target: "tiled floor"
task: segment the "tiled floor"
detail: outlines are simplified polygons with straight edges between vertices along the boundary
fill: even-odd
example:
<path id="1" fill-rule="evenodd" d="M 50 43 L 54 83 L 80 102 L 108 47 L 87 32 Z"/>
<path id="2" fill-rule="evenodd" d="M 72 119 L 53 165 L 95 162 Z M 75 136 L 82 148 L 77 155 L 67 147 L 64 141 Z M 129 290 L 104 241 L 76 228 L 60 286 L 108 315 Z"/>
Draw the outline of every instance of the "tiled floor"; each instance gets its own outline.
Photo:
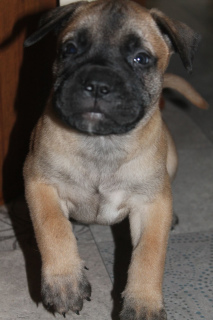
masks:
<path id="1" fill-rule="evenodd" d="M 199 110 L 189 104 L 187 108 L 179 108 L 171 100 L 166 103 L 166 107 L 163 115 L 175 139 L 179 155 L 179 171 L 173 186 L 174 202 L 174 210 L 179 217 L 180 222 L 176 229 L 171 233 L 167 257 L 164 286 L 165 303 L 168 311 L 168 320 L 212 320 L 213 308 L 213 142 L 213 107 L 206 111 Z M 27 210 L 21 198 L 17 199 L 9 207 L 10 217 L 7 208 L 0 207 L 0 319 L 9 320 L 19 319 L 42 320 L 54 319 L 54 316 L 45 310 L 40 302 L 40 261 L 33 234 Z M 112 227 L 74 225 L 74 230 L 78 241 L 80 253 L 89 269 L 87 273 L 93 287 L 92 302 L 86 302 L 80 317 L 74 314 L 67 315 L 67 319 L 102 320 L 116 320 L 120 299 L 119 295 L 125 284 L 127 267 L 129 262 L 131 249 L 128 226 L 128 221 Z M 213 65 L 212 52 L 213 46 L 212 31 L 213 6 L 211 1 L 203 0 L 179 0 L 175 1 L 159 0 L 150 0 L 147 5 L 160 8 L 170 16 L 183 20 L 203 34 L 203 43 L 200 51 L 195 61 L 195 68 L 192 76 L 187 76 L 178 58 L 173 58 L 170 70 L 187 78 L 205 97 L 211 105 L 213 101 Z M 61 319 L 60 315 L 55 315 L 56 318 Z"/>

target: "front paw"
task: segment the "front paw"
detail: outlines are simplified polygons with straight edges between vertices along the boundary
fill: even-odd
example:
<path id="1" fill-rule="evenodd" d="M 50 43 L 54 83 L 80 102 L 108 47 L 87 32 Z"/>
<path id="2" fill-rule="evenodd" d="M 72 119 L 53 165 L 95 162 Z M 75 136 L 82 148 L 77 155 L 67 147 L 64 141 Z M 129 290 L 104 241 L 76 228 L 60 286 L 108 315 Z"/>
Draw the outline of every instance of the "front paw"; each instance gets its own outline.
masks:
<path id="1" fill-rule="evenodd" d="M 51 275 L 43 273 L 42 286 L 42 296 L 43 302 L 46 307 L 50 309 L 54 312 L 57 312 L 65 316 L 65 315 L 70 309 L 77 314 L 82 310 L 83 304 L 84 299 L 90 300 L 91 292 L 91 286 L 86 277 L 83 270 L 81 270 L 75 273 Z"/>
<path id="2" fill-rule="evenodd" d="M 153 310 L 152 308 L 148 307 L 141 306 L 140 303 L 135 303 L 128 301 L 124 301 L 124 305 L 120 317 L 121 320 L 167 320 L 167 316 L 166 312 L 164 308 L 162 308 L 158 310 Z"/>

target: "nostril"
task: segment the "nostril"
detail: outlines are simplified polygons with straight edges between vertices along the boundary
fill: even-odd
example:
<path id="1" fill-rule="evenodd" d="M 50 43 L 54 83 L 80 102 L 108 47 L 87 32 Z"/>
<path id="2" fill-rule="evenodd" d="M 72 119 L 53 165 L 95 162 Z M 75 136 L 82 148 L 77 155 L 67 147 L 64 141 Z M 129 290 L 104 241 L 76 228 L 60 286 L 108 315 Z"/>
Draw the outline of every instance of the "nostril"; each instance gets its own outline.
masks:
<path id="1" fill-rule="evenodd" d="M 92 85 L 88 84 L 90 85 L 85 85 L 85 90 L 90 92 L 94 91 L 94 85 Z"/>
<path id="2" fill-rule="evenodd" d="M 99 94 L 104 95 L 108 94 L 109 92 L 110 91 L 108 86 L 107 85 L 103 85 L 88 83 L 90 84 L 86 83 L 84 85 L 84 90 L 88 91 L 89 92 L 96 92 L 97 89 L 97 94 L 99 91 Z"/>
<path id="3" fill-rule="evenodd" d="M 109 87 L 104 85 L 105 86 L 100 86 L 100 93 L 104 94 L 108 94 L 109 92 Z"/>

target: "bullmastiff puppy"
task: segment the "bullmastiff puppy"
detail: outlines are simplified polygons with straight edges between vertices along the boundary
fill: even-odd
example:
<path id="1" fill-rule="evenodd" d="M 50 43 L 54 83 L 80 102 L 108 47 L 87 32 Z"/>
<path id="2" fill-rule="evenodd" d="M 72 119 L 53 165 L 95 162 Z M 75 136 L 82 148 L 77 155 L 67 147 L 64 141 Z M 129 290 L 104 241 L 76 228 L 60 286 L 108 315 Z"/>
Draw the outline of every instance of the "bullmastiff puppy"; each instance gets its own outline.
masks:
<path id="1" fill-rule="evenodd" d="M 32 134 L 30 148 L 24 167 L 24 175 L 27 200 L 42 260 L 42 295 L 44 304 L 64 316 L 70 310 L 78 314 L 82 308 L 84 299 L 90 300 L 91 287 L 85 275 L 84 264 L 79 255 L 76 241 L 69 218 L 88 224 L 95 223 L 106 225 L 118 223 L 128 216 L 130 225 L 133 250 L 126 287 L 123 293 L 123 308 L 119 318 L 123 320 L 163 320 L 167 319 L 162 293 L 162 283 L 167 244 L 172 218 L 172 206 L 171 183 L 176 173 L 177 163 L 176 149 L 159 110 L 159 101 L 163 85 L 164 74 L 172 52 L 178 52 L 186 70 L 191 71 L 193 59 L 200 37 L 185 24 L 171 19 L 156 9 L 148 10 L 131 1 L 123 0 L 99 0 L 93 2 L 81 1 L 51 10 L 42 20 L 39 29 L 25 41 L 25 46 L 31 46 L 53 30 L 57 33 L 57 56 L 53 67 L 54 84 L 44 112 Z"/>

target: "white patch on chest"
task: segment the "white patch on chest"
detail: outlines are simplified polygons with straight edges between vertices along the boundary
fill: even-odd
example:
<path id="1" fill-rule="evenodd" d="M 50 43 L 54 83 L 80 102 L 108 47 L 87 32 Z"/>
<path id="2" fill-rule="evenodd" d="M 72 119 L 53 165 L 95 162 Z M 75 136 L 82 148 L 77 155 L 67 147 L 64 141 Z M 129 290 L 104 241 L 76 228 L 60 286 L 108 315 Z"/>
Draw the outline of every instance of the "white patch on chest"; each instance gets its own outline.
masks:
<path id="1" fill-rule="evenodd" d="M 108 193 L 110 194 L 105 194 L 101 197 L 100 206 L 98 211 L 97 222 L 100 223 L 112 224 L 119 221 L 120 220 L 129 213 L 129 210 L 127 206 L 127 201 L 126 192 L 122 190 L 117 190 L 119 191 L 115 191 Z"/>

